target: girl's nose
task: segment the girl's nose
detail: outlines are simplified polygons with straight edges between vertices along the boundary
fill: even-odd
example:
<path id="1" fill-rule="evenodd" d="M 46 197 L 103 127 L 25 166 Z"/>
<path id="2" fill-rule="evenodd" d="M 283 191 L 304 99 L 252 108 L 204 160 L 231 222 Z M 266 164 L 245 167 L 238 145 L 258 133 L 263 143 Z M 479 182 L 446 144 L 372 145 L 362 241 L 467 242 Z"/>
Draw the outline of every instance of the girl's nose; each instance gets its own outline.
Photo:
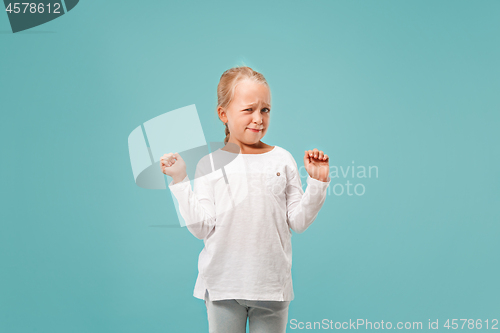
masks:
<path id="1" fill-rule="evenodd" d="M 253 119 L 255 123 L 260 124 L 262 123 L 262 117 L 259 112 L 254 113 L 256 114 Z"/>

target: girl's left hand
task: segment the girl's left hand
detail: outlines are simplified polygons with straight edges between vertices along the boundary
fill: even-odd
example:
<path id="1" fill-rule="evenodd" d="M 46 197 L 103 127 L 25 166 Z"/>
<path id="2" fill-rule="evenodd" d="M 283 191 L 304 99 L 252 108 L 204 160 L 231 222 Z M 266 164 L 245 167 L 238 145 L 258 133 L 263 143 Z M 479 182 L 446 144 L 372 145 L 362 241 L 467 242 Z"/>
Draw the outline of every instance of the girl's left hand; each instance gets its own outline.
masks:
<path id="1" fill-rule="evenodd" d="M 304 157 L 304 165 L 310 177 L 320 181 L 326 182 L 328 178 L 329 174 L 329 156 L 320 151 L 316 148 L 312 150 L 306 150 Z"/>

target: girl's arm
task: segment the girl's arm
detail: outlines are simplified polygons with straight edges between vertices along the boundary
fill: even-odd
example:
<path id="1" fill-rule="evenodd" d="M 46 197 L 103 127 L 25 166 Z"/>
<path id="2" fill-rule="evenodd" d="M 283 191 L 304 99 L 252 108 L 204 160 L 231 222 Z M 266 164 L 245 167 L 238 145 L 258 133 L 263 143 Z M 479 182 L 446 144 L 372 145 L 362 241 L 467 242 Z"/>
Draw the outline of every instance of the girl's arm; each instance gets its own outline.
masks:
<path id="1" fill-rule="evenodd" d="M 307 183 L 308 185 L 305 192 L 303 191 L 300 177 L 295 159 L 292 157 L 294 168 L 292 169 L 287 182 L 286 193 L 287 217 L 287 222 L 290 228 L 297 233 L 302 233 L 312 224 L 319 212 L 326 198 L 326 190 L 330 183 L 331 179 L 328 177 L 327 181 L 323 182 L 307 176 Z"/>
<path id="2" fill-rule="evenodd" d="M 191 188 L 191 183 L 187 175 L 182 182 L 173 184 L 173 180 L 168 186 L 178 201 L 180 212 L 186 223 L 188 229 L 197 239 L 205 239 L 215 226 L 215 206 L 213 193 L 213 189 L 210 185 L 207 178 L 208 172 L 203 172 L 202 162 L 201 159 L 196 168 L 194 183 L 194 192 Z"/>

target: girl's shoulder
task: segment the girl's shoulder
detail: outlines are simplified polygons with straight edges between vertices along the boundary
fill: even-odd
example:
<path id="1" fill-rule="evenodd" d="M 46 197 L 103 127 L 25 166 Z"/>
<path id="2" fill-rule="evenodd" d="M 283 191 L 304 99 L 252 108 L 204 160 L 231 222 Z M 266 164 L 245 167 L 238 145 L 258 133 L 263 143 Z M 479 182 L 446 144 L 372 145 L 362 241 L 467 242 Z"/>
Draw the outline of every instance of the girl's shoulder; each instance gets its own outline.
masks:
<path id="1" fill-rule="evenodd" d="M 292 154 L 289 151 L 282 147 L 276 145 L 275 148 L 276 151 L 275 158 L 278 158 L 282 160 L 283 162 L 288 163 L 296 163 L 294 158 Z"/>

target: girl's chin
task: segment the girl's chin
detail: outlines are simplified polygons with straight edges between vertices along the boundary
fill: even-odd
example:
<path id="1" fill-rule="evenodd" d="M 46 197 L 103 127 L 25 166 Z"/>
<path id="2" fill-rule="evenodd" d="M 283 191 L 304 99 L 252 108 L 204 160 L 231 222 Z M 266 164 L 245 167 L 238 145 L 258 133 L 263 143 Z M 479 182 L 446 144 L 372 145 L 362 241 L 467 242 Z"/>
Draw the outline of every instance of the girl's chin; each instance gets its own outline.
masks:
<path id="1" fill-rule="evenodd" d="M 257 133 L 249 132 L 244 136 L 247 138 L 251 141 L 255 140 L 259 140 L 263 137 L 262 132 Z"/>
<path id="2" fill-rule="evenodd" d="M 256 138 L 250 139 L 252 138 L 246 138 L 248 139 L 241 141 L 246 145 L 254 145 L 260 142 L 261 138 L 259 137 L 260 138 Z"/>

